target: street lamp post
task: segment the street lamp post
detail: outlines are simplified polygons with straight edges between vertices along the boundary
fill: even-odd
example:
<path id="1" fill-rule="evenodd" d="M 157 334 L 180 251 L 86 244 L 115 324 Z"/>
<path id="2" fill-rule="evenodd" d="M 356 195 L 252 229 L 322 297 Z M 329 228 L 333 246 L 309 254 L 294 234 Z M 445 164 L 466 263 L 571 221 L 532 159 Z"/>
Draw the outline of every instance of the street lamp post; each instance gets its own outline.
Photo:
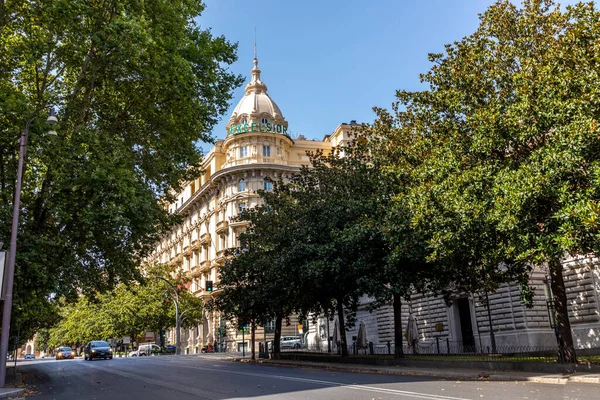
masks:
<path id="1" fill-rule="evenodd" d="M 29 132 L 29 126 L 37 117 L 38 112 L 49 107 L 42 107 L 35 111 L 28 119 L 26 123 L 24 132 L 21 134 L 19 142 L 20 146 L 17 173 L 17 178 L 15 186 L 13 209 L 13 214 L 10 243 L 9 251 L 5 274 L 5 288 L 3 312 L 1 329 L 0 352 L 0 388 L 5 388 L 6 368 L 6 359 L 8 351 L 12 307 L 14 276 L 15 268 L 16 250 L 21 191 L 23 176 L 23 166 L 27 148 L 27 143 Z M 47 122 L 52 125 L 56 124 L 58 121 L 52 110 Z"/>
<path id="2" fill-rule="evenodd" d="M 173 295 L 170 293 L 172 299 L 175 305 L 176 323 L 176 348 L 175 355 L 180 354 L 180 325 L 181 321 L 180 320 L 179 305 L 179 301 L 178 294 L 176 289 L 171 282 L 170 282 L 165 278 L 161 276 L 157 276 L 157 278 L 163 280 L 169 285 L 172 290 Z"/>

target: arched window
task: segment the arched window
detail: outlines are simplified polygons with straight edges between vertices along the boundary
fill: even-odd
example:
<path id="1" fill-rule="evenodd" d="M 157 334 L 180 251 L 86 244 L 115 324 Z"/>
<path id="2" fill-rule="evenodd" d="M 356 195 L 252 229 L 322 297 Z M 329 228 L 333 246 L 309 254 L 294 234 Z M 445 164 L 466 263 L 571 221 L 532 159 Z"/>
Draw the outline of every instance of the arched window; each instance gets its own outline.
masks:
<path id="1" fill-rule="evenodd" d="M 273 188 L 271 179 L 268 177 L 264 179 L 264 185 L 263 183 L 264 190 L 269 191 L 273 190 L 271 189 Z"/>
<path id="2" fill-rule="evenodd" d="M 262 118 L 261 122 L 262 124 L 266 124 L 268 123 L 268 119 L 266 118 Z"/>
<path id="3" fill-rule="evenodd" d="M 246 190 L 246 184 L 244 179 L 240 179 L 238 183 L 238 192 L 242 192 Z"/>

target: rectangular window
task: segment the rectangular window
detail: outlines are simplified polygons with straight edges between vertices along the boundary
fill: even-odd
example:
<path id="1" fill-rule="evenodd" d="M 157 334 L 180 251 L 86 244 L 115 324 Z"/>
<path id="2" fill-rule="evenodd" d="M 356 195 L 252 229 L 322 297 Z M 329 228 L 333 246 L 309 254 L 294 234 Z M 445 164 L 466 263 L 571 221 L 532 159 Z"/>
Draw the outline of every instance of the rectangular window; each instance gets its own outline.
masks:
<path id="1" fill-rule="evenodd" d="M 240 158 L 244 158 L 247 157 L 248 153 L 248 151 L 247 146 L 242 146 L 244 147 L 240 147 Z"/>
<path id="2" fill-rule="evenodd" d="M 268 145 L 263 145 L 263 156 L 268 157 L 270 157 L 270 146 Z"/>
<path id="3" fill-rule="evenodd" d="M 246 207 L 246 203 L 240 203 L 239 206 L 239 212 L 240 214 L 244 211 Z"/>
<path id="4" fill-rule="evenodd" d="M 266 333 L 274 333 L 275 331 L 275 320 L 269 320 L 264 326 Z"/>
<path id="5" fill-rule="evenodd" d="M 264 182 L 264 190 L 267 191 L 271 191 L 272 189 L 272 181 L 269 179 L 265 179 Z"/>

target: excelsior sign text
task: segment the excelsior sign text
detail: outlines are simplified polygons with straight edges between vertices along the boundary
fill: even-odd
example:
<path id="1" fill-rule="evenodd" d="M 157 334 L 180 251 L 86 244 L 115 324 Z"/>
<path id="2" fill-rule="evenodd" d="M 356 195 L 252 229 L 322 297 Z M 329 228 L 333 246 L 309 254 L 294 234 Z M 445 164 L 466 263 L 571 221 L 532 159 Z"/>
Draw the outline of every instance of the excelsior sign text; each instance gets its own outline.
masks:
<path id="1" fill-rule="evenodd" d="M 264 123 L 254 123 L 249 124 L 245 124 L 233 125 L 229 128 L 229 133 L 232 134 L 251 132 L 259 132 L 278 133 L 287 134 L 287 127 L 281 124 L 272 124 L 268 122 L 263 124 Z"/>

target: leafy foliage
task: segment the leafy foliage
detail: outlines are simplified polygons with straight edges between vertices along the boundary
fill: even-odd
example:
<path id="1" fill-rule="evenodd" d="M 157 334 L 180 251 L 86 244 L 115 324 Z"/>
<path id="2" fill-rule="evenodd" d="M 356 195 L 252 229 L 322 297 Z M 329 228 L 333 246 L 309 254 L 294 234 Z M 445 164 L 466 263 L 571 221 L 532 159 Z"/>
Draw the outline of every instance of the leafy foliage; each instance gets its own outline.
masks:
<path id="1" fill-rule="evenodd" d="M 500 1 L 483 13 L 478 31 L 458 42 L 447 45 L 444 53 L 429 55 L 434 67 L 420 78 L 430 89 L 419 92 L 398 91 L 399 106 L 395 110 L 394 123 L 403 130 L 413 131 L 422 145 L 426 159 L 417 171 L 415 187 L 411 194 L 412 225 L 426 234 L 431 259 L 444 263 L 456 289 L 472 291 L 495 289 L 500 282 L 518 280 L 524 286 L 524 300 L 530 300 L 527 272 L 531 265 L 548 265 L 557 313 L 561 353 L 566 361 L 575 361 L 560 260 L 565 254 L 576 255 L 598 251 L 597 202 L 600 197 L 598 181 L 598 73 L 598 42 L 600 14 L 591 3 L 572 6 L 563 11 L 551 1 L 532 0 L 524 2 L 521 10 L 507 1 Z"/>
<path id="2" fill-rule="evenodd" d="M 211 142 L 211 129 L 227 108 L 233 90 L 242 80 L 226 69 L 235 59 L 235 46 L 199 27 L 195 22 L 205 7 L 200 0 L 156 0 L 141 2 L 114 0 L 100 3 L 81 0 L 1 2 L 0 8 L 0 239 L 8 243 L 18 150 L 17 139 L 30 115 L 38 118 L 30 125 L 30 142 L 23 189 L 19 234 L 14 311 L 22 326 L 29 334 L 48 323 L 43 316 L 51 314 L 47 300 L 50 294 L 73 299 L 78 291 L 89 294 L 140 278 L 138 268 L 141 259 L 152 249 L 155 242 L 178 218 L 168 215 L 165 205 L 183 182 L 197 176 L 202 154 L 197 145 L 199 141 Z M 57 105 L 59 124 L 55 127 L 58 137 L 44 137 L 45 106 Z"/>
<path id="3" fill-rule="evenodd" d="M 163 266 L 158 265 L 147 268 L 144 284 L 118 285 L 114 290 L 99 295 L 92 299 L 87 297 L 80 297 L 76 303 L 63 305 L 60 310 L 60 317 L 57 324 L 50 331 L 50 338 L 49 343 L 54 347 L 66 344 L 77 345 L 88 341 L 129 336 L 134 339 L 142 335 L 147 331 L 160 332 L 175 326 L 175 307 L 169 294 L 167 284 L 155 276 L 169 277 L 169 270 Z M 178 292 L 180 305 L 180 312 L 186 315 L 183 326 L 196 326 L 202 319 L 202 301 L 186 290 L 187 279 L 182 277 L 170 279 L 174 287 L 179 288 Z"/>

